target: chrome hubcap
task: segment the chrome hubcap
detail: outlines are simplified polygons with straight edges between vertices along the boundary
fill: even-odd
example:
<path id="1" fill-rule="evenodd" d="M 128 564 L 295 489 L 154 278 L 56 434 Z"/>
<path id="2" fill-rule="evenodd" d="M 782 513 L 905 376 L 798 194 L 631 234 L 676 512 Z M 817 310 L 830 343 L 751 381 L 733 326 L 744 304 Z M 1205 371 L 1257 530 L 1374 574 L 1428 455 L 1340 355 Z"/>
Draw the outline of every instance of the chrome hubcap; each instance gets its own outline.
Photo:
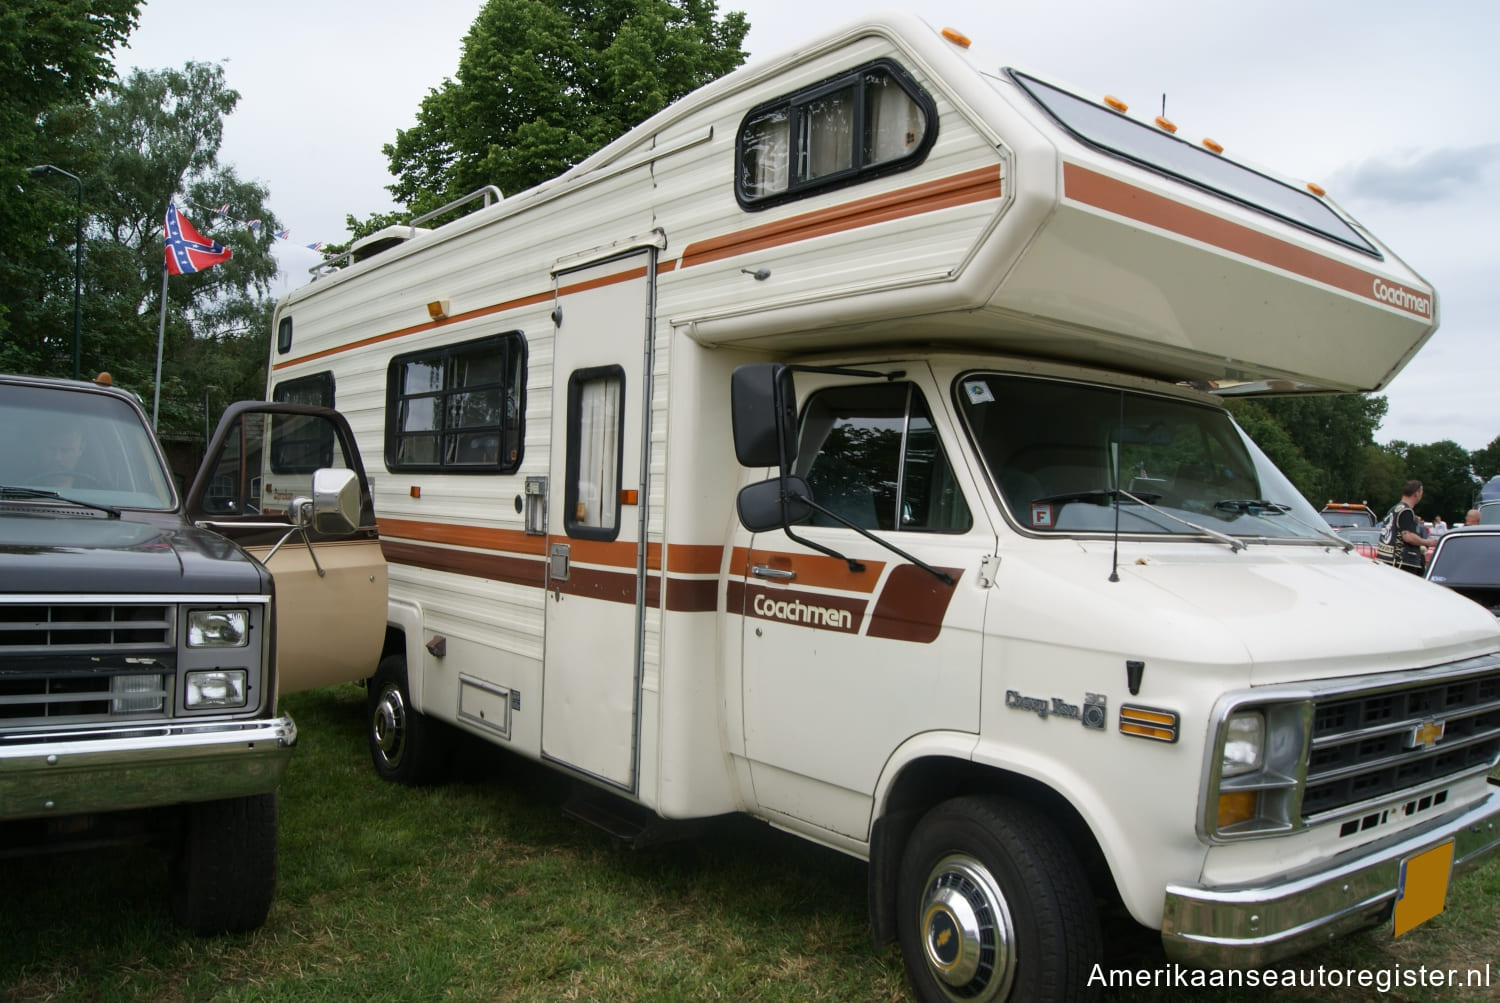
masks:
<path id="1" fill-rule="evenodd" d="M 1014 931 L 1007 905 L 991 873 L 975 859 L 960 853 L 941 859 L 930 873 L 920 908 L 920 933 L 929 970 L 951 999 L 989 1001 L 1004 999 L 1015 976 Z"/>
<path id="2" fill-rule="evenodd" d="M 399 766 L 404 753 L 404 736 L 406 720 L 406 711 L 399 689 L 393 686 L 387 686 L 382 691 L 373 713 L 371 725 L 375 747 L 386 766 L 392 768 Z"/>

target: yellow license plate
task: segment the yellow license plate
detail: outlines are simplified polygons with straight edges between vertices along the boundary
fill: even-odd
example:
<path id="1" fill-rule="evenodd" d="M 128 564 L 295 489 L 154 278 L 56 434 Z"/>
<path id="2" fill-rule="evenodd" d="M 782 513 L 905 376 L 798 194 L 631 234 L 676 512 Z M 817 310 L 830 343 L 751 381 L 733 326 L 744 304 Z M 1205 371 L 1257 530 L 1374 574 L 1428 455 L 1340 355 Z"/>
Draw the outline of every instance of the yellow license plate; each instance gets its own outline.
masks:
<path id="1" fill-rule="evenodd" d="M 1402 861 L 1394 913 L 1394 936 L 1398 937 L 1442 912 L 1445 906 L 1454 853 L 1454 844 L 1451 840 Z"/>

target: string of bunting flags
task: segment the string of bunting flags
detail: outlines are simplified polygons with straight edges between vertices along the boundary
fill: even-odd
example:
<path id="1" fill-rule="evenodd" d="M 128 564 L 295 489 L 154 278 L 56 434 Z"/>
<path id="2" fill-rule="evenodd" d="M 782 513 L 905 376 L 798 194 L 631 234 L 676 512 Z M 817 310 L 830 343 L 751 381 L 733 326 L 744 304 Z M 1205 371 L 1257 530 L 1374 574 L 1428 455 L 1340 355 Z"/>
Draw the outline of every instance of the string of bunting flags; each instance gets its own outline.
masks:
<path id="1" fill-rule="evenodd" d="M 257 232 L 262 229 L 262 223 L 260 219 L 240 220 L 230 215 L 228 203 L 217 206 L 213 206 L 196 202 L 185 196 L 178 196 L 178 201 L 186 206 L 191 206 L 222 218 L 226 222 L 245 227 Z M 270 232 L 277 239 L 290 242 L 292 233 L 288 227 Z M 301 245 L 310 250 L 321 252 L 325 246 L 325 242 L 317 241 Z"/>

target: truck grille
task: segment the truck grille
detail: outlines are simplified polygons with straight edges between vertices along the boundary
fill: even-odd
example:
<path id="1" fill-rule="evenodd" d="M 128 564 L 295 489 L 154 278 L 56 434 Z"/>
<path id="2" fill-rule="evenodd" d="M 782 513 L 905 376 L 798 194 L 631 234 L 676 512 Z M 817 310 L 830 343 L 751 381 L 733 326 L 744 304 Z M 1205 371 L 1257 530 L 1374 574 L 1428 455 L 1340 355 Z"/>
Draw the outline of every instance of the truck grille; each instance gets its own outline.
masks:
<path id="1" fill-rule="evenodd" d="M 175 685 L 175 606 L 163 604 L 80 604 L 58 603 L 0 606 L 0 718 L 9 727 L 73 724 L 124 719 L 159 717 L 170 713 Z"/>
<path id="2" fill-rule="evenodd" d="M 1433 785 L 1494 766 L 1500 755 L 1500 671 L 1466 678 L 1340 696 L 1319 701 L 1315 708 L 1312 747 L 1301 814 L 1309 821 L 1347 807 Z"/>

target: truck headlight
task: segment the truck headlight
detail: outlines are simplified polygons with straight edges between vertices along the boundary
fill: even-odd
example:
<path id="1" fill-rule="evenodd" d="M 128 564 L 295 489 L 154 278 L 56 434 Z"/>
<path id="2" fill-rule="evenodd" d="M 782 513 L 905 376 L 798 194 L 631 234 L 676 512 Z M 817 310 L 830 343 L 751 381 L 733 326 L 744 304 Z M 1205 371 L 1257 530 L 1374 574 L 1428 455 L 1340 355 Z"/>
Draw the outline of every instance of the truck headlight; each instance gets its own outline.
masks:
<path id="1" fill-rule="evenodd" d="M 187 643 L 190 648 L 215 648 L 244 647 L 248 642 L 249 612 L 243 609 L 225 610 L 189 610 L 188 615 Z"/>
<path id="2" fill-rule="evenodd" d="M 1221 768 L 1221 777 L 1233 777 L 1253 772 L 1260 769 L 1264 761 L 1265 739 L 1265 719 L 1260 711 L 1234 713 L 1227 721 Z"/>
<path id="3" fill-rule="evenodd" d="M 242 707 L 246 704 L 247 674 L 244 669 L 212 669 L 187 672 L 185 682 L 185 706 L 190 709 L 198 709 L 216 707 Z"/>

